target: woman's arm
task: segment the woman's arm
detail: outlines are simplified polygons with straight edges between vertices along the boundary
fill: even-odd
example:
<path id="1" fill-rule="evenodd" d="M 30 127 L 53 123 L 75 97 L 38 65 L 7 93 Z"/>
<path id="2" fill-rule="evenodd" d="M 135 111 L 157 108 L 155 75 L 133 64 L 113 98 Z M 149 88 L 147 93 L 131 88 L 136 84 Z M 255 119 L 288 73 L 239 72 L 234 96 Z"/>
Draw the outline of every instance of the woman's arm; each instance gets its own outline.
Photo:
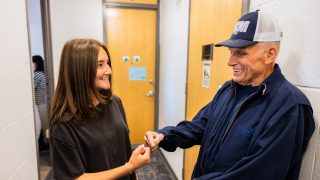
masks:
<path id="1" fill-rule="evenodd" d="M 85 173 L 75 179 L 78 180 L 86 180 L 90 179 L 90 180 L 111 179 L 117 179 L 123 176 L 130 174 L 135 170 L 144 165 L 148 164 L 150 161 L 150 148 L 148 147 L 144 147 L 144 145 L 139 145 L 133 152 L 128 163 L 125 164 L 116 168 L 108 170 L 95 173 Z"/>

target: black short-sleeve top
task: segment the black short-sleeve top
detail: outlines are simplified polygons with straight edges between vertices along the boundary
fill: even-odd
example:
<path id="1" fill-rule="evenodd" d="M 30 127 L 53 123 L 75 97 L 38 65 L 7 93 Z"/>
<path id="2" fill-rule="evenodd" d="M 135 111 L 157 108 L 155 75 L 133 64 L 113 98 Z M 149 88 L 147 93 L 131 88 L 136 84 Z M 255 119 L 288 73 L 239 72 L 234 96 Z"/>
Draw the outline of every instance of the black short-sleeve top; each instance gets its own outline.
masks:
<path id="1" fill-rule="evenodd" d="M 50 134 L 51 151 L 52 159 L 53 175 L 56 180 L 65 180 L 74 179 L 85 173 L 91 173 L 103 171 L 118 167 L 124 165 L 129 159 L 132 152 L 125 112 L 120 99 L 116 96 L 113 96 L 113 98 L 105 104 L 99 104 L 97 108 L 101 109 L 98 114 L 97 119 L 88 121 L 82 121 L 79 123 L 74 120 L 71 120 L 65 123 L 57 123 L 52 126 Z M 134 173 L 130 176 L 125 176 L 119 179 L 124 180 L 135 179 L 135 175 Z"/>

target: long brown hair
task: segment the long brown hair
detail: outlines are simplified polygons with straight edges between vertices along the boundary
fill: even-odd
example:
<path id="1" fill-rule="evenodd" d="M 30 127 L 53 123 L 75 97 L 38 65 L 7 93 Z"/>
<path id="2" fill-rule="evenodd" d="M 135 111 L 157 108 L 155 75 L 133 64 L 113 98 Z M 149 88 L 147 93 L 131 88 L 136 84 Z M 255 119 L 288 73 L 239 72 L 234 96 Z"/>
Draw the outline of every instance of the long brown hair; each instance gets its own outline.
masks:
<path id="1" fill-rule="evenodd" d="M 102 47 L 106 52 L 109 58 L 110 68 L 111 66 L 111 60 L 109 52 L 106 46 L 102 43 L 93 39 L 74 39 L 66 42 L 63 48 L 60 61 L 59 75 L 57 85 L 52 102 L 52 115 L 50 121 L 50 126 L 55 123 L 66 122 L 72 119 L 74 119 L 78 121 L 95 118 L 98 109 L 94 106 L 93 97 L 95 97 L 100 103 L 104 103 L 111 99 L 112 96 L 111 85 L 109 90 L 100 90 L 95 87 L 95 78 L 97 70 L 97 62 L 99 50 Z M 111 77 L 110 80 L 110 86 L 111 84 Z"/>

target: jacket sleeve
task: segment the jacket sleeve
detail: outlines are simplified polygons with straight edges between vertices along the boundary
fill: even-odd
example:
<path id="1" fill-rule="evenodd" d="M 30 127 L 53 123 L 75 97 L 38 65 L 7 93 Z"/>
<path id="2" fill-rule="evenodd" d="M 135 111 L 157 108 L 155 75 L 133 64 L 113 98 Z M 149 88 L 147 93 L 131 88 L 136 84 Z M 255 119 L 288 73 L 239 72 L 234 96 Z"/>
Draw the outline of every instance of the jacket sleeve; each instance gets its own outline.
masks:
<path id="1" fill-rule="evenodd" d="M 175 151 L 177 147 L 184 148 L 182 149 L 188 148 L 194 145 L 198 145 L 201 143 L 206 126 L 211 108 L 212 108 L 212 102 L 211 102 L 202 108 L 192 120 L 193 121 L 188 121 L 186 120 L 179 123 L 176 127 L 172 126 L 168 126 L 164 128 L 157 131 L 157 132 L 162 134 L 166 137 L 163 138 L 165 139 L 160 142 L 159 146 L 166 150 L 167 151 Z"/>
<path id="2" fill-rule="evenodd" d="M 283 114 L 279 119 L 270 121 L 265 128 L 265 130 L 257 139 L 253 144 L 246 156 L 242 158 L 234 165 L 224 172 L 211 172 L 195 179 L 202 180 L 207 179 L 224 180 L 247 180 L 251 179 L 268 180 L 280 180 L 287 179 L 294 180 L 298 176 L 300 169 L 302 157 L 307 147 L 309 141 L 314 131 L 315 127 L 312 110 L 311 106 L 298 105 L 289 112 Z"/>
<path id="3" fill-rule="evenodd" d="M 167 151 L 175 151 L 177 147 L 185 149 L 193 146 L 194 145 L 200 145 L 202 141 L 206 128 L 208 120 L 215 105 L 215 102 L 220 98 L 223 93 L 230 85 L 232 81 L 227 81 L 218 91 L 212 101 L 201 109 L 191 121 L 183 121 L 179 123 L 176 127 L 172 126 L 168 126 L 164 128 L 157 131 L 165 136 L 164 139 L 160 142 L 159 146 Z"/>

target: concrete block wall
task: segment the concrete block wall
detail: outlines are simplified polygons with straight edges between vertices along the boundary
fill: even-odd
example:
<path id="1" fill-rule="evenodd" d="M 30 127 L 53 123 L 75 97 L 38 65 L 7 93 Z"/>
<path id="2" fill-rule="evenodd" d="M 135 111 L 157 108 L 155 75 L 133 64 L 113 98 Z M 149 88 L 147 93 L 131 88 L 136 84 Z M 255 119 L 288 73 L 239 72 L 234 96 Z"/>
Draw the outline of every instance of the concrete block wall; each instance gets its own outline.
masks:
<path id="1" fill-rule="evenodd" d="M 0 1 L 0 22 L 1 26 L 0 31 L 0 82 L 0 165 L 0 180 L 11 179 L 23 179 L 38 180 L 36 142 L 34 124 L 33 101 L 33 91 L 31 69 L 31 58 L 29 48 L 27 21 L 26 0 L 14 0 L 10 1 Z"/>
<path id="2" fill-rule="evenodd" d="M 316 180 L 320 179 L 320 137 L 319 133 L 320 115 L 320 71 L 317 70 L 320 65 L 319 56 L 320 58 L 320 37 L 319 33 L 320 25 L 320 15 L 319 11 L 320 5 L 320 0 L 252 0 L 250 6 L 250 12 L 259 9 L 275 16 L 278 20 L 283 30 L 284 35 L 279 56 L 277 61 L 282 69 L 282 71 L 289 81 L 291 82 L 303 91 L 309 99 L 313 107 L 315 120 L 316 120 L 316 129 L 303 160 L 300 176 L 299 180 Z"/>

